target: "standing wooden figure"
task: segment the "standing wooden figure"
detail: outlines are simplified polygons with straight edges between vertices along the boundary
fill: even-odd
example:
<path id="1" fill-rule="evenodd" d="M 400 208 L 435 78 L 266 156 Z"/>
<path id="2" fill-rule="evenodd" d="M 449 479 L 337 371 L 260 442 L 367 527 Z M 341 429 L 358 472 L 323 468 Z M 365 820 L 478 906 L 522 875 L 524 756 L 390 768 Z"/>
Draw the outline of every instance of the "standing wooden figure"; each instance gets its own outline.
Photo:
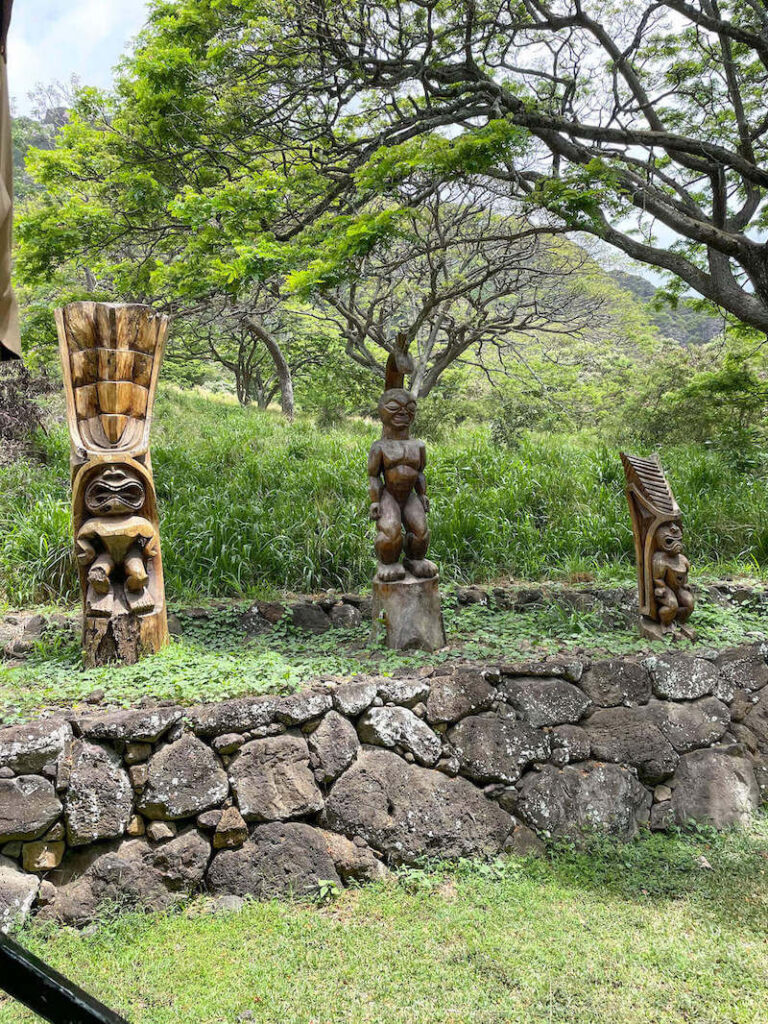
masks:
<path id="1" fill-rule="evenodd" d="M 385 621 L 389 646 L 397 649 L 412 648 L 435 650 L 445 644 L 436 565 L 426 557 L 430 538 L 427 520 L 429 508 L 425 479 L 426 449 L 424 442 L 410 438 L 410 429 L 417 409 L 415 396 L 403 388 L 405 374 L 412 369 L 404 336 L 399 336 L 397 350 L 387 358 L 386 389 L 379 402 L 378 410 L 382 425 L 382 436 L 370 449 L 368 463 L 370 518 L 376 522 L 377 531 L 374 545 L 378 562 L 373 588 L 374 616 L 374 637 L 381 620 Z"/>
<path id="2" fill-rule="evenodd" d="M 648 459 L 621 454 L 627 483 L 626 490 L 632 521 L 636 553 L 641 634 L 657 640 L 671 632 L 679 632 L 692 640 L 696 633 L 685 625 L 695 606 L 688 578 L 690 564 L 683 551 L 682 515 L 663 472 L 658 456 Z"/>
<path id="3" fill-rule="evenodd" d="M 157 381 L 169 320 L 146 306 L 80 302 L 56 311 L 70 435 L 75 546 L 83 599 L 83 645 L 86 665 L 93 666 L 116 660 L 134 664 L 143 653 L 156 652 L 168 642 L 168 634 L 157 506 L 149 449 L 149 435 Z"/>

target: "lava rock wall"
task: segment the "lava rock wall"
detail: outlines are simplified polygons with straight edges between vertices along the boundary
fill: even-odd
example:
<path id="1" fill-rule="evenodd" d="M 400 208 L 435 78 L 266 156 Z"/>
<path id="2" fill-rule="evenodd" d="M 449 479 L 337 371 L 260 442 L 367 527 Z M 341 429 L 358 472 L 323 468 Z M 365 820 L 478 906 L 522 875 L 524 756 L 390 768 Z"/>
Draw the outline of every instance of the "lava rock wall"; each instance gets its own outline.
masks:
<path id="1" fill-rule="evenodd" d="M 539 836 L 579 838 L 596 831 L 629 840 L 642 829 L 662 830 L 696 821 L 720 828 L 745 822 L 768 794 L 768 646 L 755 645 L 700 656 L 676 653 L 591 662 L 580 657 L 491 666 L 453 665 L 402 678 L 360 677 L 282 697 L 260 696 L 186 708 L 160 704 L 81 715 L 54 716 L 0 730 L 0 928 L 31 913 L 75 926 L 92 920 L 105 902 L 160 909 L 200 889 L 225 899 L 310 894 L 327 882 L 338 884 L 384 878 L 389 867 L 424 858 L 482 857 L 539 848 Z"/>

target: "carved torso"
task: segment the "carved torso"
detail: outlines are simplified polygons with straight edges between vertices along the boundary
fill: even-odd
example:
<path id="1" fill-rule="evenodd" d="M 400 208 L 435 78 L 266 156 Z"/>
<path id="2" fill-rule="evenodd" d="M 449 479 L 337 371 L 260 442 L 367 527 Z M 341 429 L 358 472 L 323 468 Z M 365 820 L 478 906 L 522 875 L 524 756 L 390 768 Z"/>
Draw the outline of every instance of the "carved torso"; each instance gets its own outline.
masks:
<path id="1" fill-rule="evenodd" d="M 383 476 L 385 487 L 396 500 L 401 503 L 405 502 L 415 486 L 420 472 L 423 470 L 425 462 L 425 446 L 423 441 L 410 439 L 403 440 L 382 439 L 375 442 L 371 450 L 372 458 L 380 457 L 380 471 Z"/>

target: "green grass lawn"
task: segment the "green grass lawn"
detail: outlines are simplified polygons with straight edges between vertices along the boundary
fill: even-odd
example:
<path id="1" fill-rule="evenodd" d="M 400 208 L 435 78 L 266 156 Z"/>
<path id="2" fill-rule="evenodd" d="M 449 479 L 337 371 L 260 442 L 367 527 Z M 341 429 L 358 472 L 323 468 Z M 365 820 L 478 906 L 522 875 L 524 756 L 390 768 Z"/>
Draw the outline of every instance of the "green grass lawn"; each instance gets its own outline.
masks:
<path id="1" fill-rule="evenodd" d="M 370 643 L 368 622 L 353 630 L 332 630 L 319 636 L 301 632 L 286 624 L 247 643 L 238 619 L 247 604 L 211 609 L 209 620 L 183 618 L 184 634 L 163 651 L 132 666 L 111 665 L 83 671 L 79 638 L 64 630 L 50 630 L 37 645 L 31 659 L 13 668 L 0 662 L 0 720 L 7 724 L 30 717 L 45 708 L 77 708 L 93 691 L 101 690 L 106 703 L 131 704 L 146 696 L 188 704 L 253 694 L 291 692 L 317 677 L 391 673 L 397 669 L 436 665 L 448 659 L 512 662 L 562 651 L 585 650 L 596 657 L 665 649 L 665 645 L 642 639 L 628 623 L 610 628 L 597 611 L 575 611 L 557 601 L 555 589 L 550 603 L 524 612 L 504 611 L 485 606 L 458 607 L 446 587 L 444 610 L 449 646 L 440 652 L 396 652 Z M 703 598 L 697 606 L 695 624 L 699 633 L 698 646 L 723 648 L 767 638 L 765 611 L 758 604 L 723 608 Z M 684 641 L 680 649 L 696 649 Z"/>
<path id="2" fill-rule="evenodd" d="M 369 584 L 374 566 L 366 480 L 367 450 L 379 431 L 373 423 L 350 419 L 337 428 L 321 429 L 306 416 L 289 425 L 278 413 L 241 408 L 230 402 L 165 387 L 159 396 L 153 433 L 152 452 L 159 501 L 166 586 L 170 600 L 197 600 L 202 596 L 266 596 L 283 590 L 308 593 L 329 587 L 351 589 Z M 449 439 L 429 444 L 428 482 L 432 499 L 432 552 L 444 580 L 481 581 L 503 576 L 532 580 L 590 573 L 602 579 L 632 579 L 634 554 L 619 454 L 590 435 L 526 434 L 515 449 L 492 444 L 488 425 L 459 428 Z M 53 417 L 39 443 L 41 460 L 19 460 L 0 469 L 0 599 L 14 606 L 73 598 L 77 590 L 72 557 L 69 487 L 69 442 L 63 422 Z M 760 465 L 747 469 L 700 445 L 682 444 L 661 452 L 675 493 L 684 513 L 688 552 L 695 572 L 763 574 L 768 565 L 768 480 Z"/>
<path id="3" fill-rule="evenodd" d="M 169 915 L 120 915 L 88 932 L 31 927 L 20 936 L 22 942 L 137 1024 L 235 1024 L 239 1021 L 293 1024 L 512 1024 L 694 1024 L 764 1024 L 768 1019 L 768 818 L 760 817 L 748 832 L 645 837 L 623 848 L 606 843 L 580 853 L 562 845 L 541 861 L 511 859 L 402 872 L 395 881 L 347 891 L 329 903 L 249 903 L 241 914 L 210 914 L 203 899 Z M 0 1001 L 1 1024 L 28 1024 L 34 1017 L 14 1004 Z"/>

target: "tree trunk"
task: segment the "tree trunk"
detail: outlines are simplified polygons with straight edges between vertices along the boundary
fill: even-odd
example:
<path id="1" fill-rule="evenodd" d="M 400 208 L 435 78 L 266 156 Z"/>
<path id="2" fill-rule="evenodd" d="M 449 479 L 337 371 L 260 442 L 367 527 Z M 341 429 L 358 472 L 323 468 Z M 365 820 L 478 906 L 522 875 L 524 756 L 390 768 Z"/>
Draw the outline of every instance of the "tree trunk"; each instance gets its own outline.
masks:
<path id="1" fill-rule="evenodd" d="M 273 361 L 280 386 L 282 412 L 290 420 L 294 419 L 294 395 L 291 371 L 278 343 L 255 319 L 249 319 L 248 325 L 253 334 L 263 342 Z"/>

